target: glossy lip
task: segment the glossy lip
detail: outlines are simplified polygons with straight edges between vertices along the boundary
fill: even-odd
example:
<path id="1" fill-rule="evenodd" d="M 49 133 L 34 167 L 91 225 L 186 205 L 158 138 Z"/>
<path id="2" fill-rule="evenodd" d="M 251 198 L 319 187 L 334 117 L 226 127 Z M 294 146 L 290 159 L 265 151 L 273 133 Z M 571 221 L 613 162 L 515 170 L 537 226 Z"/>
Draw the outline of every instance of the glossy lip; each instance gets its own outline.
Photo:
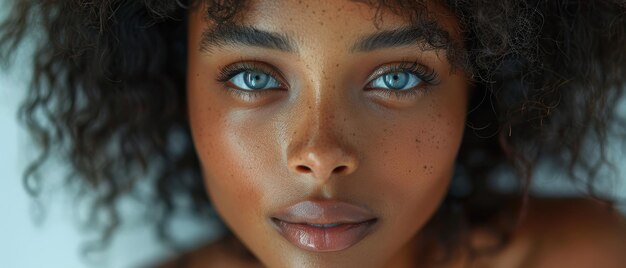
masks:
<path id="1" fill-rule="evenodd" d="M 378 219 L 368 210 L 364 208 L 350 203 L 335 201 L 315 201 L 307 200 L 288 207 L 271 216 L 272 223 L 279 233 L 290 242 L 298 247 L 309 251 L 322 252 L 337 251 L 345 249 L 359 242 L 374 230 Z"/>

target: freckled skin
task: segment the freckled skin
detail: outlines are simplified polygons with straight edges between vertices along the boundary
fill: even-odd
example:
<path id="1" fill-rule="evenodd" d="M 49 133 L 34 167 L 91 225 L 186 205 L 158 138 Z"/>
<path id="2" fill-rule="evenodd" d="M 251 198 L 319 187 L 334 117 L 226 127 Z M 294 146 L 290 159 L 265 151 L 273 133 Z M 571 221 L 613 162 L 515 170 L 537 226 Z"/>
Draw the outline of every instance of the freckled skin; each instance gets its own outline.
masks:
<path id="1" fill-rule="evenodd" d="M 194 143 L 199 157 L 208 194 L 221 217 L 242 242 L 268 267 L 414 267 L 413 258 L 419 232 L 438 207 L 448 188 L 464 128 L 468 91 L 467 76 L 461 71 L 450 72 L 451 65 L 435 51 L 416 52 L 414 47 L 385 49 L 362 53 L 350 53 L 349 49 L 358 37 L 379 31 L 371 19 L 375 11 L 366 5 L 352 2 L 325 0 L 309 6 L 306 1 L 251 1 L 252 8 L 245 14 L 243 22 L 264 30 L 287 34 L 296 40 L 301 54 L 290 53 L 253 47 L 219 47 L 210 55 L 198 51 L 201 32 L 211 26 L 197 9 L 190 14 L 189 28 L 188 83 L 188 115 Z M 270 226 L 269 216 L 277 210 L 308 198 L 327 198 L 353 202 L 370 208 L 379 219 L 379 228 L 360 242 L 342 251 L 321 253 L 307 252 L 289 243 Z M 411 56 L 438 72 L 441 83 L 425 94 L 404 100 L 372 95 L 364 90 L 368 77 L 377 66 L 401 61 Z M 226 92 L 224 85 L 216 80 L 219 68 L 241 61 L 261 62 L 278 70 L 289 84 L 286 90 L 269 92 L 253 101 L 246 101 Z M 391 12 L 385 12 L 381 26 L 385 29 L 394 29 L 407 24 Z M 457 23 L 449 15 L 440 20 L 449 28 Z"/>

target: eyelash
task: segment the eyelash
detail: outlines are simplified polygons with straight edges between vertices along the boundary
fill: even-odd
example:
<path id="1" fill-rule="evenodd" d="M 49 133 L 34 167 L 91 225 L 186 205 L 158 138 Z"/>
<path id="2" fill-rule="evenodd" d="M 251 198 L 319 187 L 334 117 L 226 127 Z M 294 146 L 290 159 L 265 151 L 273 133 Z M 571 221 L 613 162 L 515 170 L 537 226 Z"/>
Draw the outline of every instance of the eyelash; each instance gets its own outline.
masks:
<path id="1" fill-rule="evenodd" d="M 382 67 L 377 67 L 377 70 L 370 77 L 368 85 L 385 74 L 397 72 L 408 72 L 418 77 L 422 81 L 419 85 L 409 89 L 403 90 L 398 90 L 382 89 L 378 90 L 387 98 L 392 97 L 392 93 L 396 99 L 408 99 L 429 93 L 431 88 L 427 85 L 438 85 L 438 75 L 431 69 L 418 63 L 417 61 L 408 61 L 404 60 L 398 64 Z M 279 73 L 262 65 L 252 62 L 243 62 L 221 68 L 216 81 L 224 84 L 226 90 L 236 96 L 248 101 L 252 101 L 260 97 L 263 92 L 271 89 L 257 90 L 244 90 L 235 88 L 227 85 L 228 81 L 238 74 L 247 71 L 252 71 L 263 72 L 271 76 L 283 87 L 284 83 L 276 77 L 282 77 Z M 421 83 L 426 83 L 426 86 L 422 86 Z M 374 90 L 373 87 L 368 89 Z"/>
<path id="2" fill-rule="evenodd" d="M 221 68 L 216 81 L 225 85 L 225 89 L 230 93 L 245 100 L 251 101 L 256 99 L 261 96 L 262 92 L 268 90 L 245 90 L 237 89 L 227 85 L 228 81 L 240 73 L 247 71 L 254 71 L 263 72 L 275 78 L 278 83 L 282 86 L 284 83 L 275 77 L 281 77 L 279 73 L 254 62 L 245 62 L 231 65 Z"/>
<path id="3" fill-rule="evenodd" d="M 390 98 L 393 93 L 397 99 L 408 99 L 429 93 L 432 88 L 427 85 L 436 85 L 439 83 L 438 78 L 438 74 L 433 70 L 423 65 L 416 61 L 402 60 L 399 64 L 382 67 L 377 67 L 375 72 L 370 77 L 368 85 L 385 74 L 397 72 L 408 72 L 418 77 L 425 85 L 418 84 L 418 85 L 412 88 L 404 90 L 398 90 L 382 89 L 378 90 L 387 98 Z"/>

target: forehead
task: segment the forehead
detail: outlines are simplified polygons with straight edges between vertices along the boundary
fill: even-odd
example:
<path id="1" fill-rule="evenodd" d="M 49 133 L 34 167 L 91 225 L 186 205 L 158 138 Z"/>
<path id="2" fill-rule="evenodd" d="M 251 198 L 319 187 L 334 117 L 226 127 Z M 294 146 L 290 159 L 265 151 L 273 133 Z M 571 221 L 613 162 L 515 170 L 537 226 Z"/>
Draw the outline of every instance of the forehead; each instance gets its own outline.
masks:
<path id="1" fill-rule="evenodd" d="M 214 21 L 206 19 L 205 37 L 202 43 L 223 45 L 225 41 L 235 41 L 246 45 L 264 43 L 276 48 L 292 52 L 298 49 L 311 51 L 317 49 L 329 50 L 329 43 L 340 51 L 354 51 L 356 46 L 378 48 L 385 43 L 387 47 L 405 45 L 409 43 L 426 43 L 449 52 L 460 43 L 460 36 L 456 19 L 447 9 L 433 3 L 410 2 L 412 6 L 402 6 L 398 4 L 390 4 L 386 6 L 352 0 L 328 0 L 308 1 L 298 0 L 264 1 L 245 1 L 243 6 L 237 11 L 233 20 L 224 24 L 229 25 L 246 25 L 247 29 L 223 27 L 218 31 Z M 206 6 L 204 12 L 215 11 L 213 6 Z M 272 37 L 265 33 L 272 33 Z"/>
<path id="2" fill-rule="evenodd" d="M 260 27 L 267 27 L 272 30 L 289 32 L 290 31 L 300 31 L 304 29 L 308 30 L 307 33 L 314 34 L 324 33 L 325 35 L 336 33 L 336 29 L 351 29 L 351 32 L 341 32 L 344 34 L 370 32 L 375 26 L 375 18 L 377 9 L 370 5 L 361 2 L 345 0 L 331 1 L 326 0 L 316 1 L 297 1 L 293 0 L 273 1 L 265 1 L 255 0 L 247 2 L 245 13 L 241 18 L 243 22 L 256 23 Z M 402 25 L 408 22 L 401 17 L 390 14 L 384 14 L 384 20 L 381 26 L 387 28 Z"/>
<path id="3" fill-rule="evenodd" d="M 276 32 L 281 32 L 293 38 L 297 46 L 303 50 L 313 50 L 324 47 L 329 44 L 336 44 L 338 49 L 346 50 L 349 41 L 355 40 L 361 35 L 375 31 L 372 8 L 364 4 L 347 1 L 322 1 L 314 3 L 310 1 L 251 1 L 249 11 L 244 17 L 244 23 L 254 25 L 259 28 L 265 29 Z M 388 28 L 397 27 L 406 24 L 396 16 L 386 16 L 383 27 Z"/>
<path id="4" fill-rule="evenodd" d="M 411 22 L 424 21 L 435 22 L 456 38 L 460 38 L 457 21 L 454 14 L 440 4 L 433 1 L 380 1 L 344 0 L 247 0 L 237 18 L 242 22 L 277 31 L 298 33 L 306 30 L 306 34 L 319 35 L 327 35 L 337 33 L 345 35 L 370 33 L 374 30 L 392 29 L 410 24 Z M 338 29 L 349 30 L 345 32 L 338 31 Z"/>
<path id="5" fill-rule="evenodd" d="M 410 23 L 411 19 L 424 18 L 436 20 L 447 26 L 454 27 L 455 19 L 452 13 L 440 3 L 434 0 L 392 1 L 388 0 L 382 1 L 358 0 L 246 0 L 239 17 L 240 21 L 257 22 L 280 22 L 286 25 L 300 28 L 318 26 L 341 25 L 349 26 L 356 30 L 377 27 L 373 24 L 378 22 L 383 28 Z M 367 21 L 371 23 L 362 24 Z"/>

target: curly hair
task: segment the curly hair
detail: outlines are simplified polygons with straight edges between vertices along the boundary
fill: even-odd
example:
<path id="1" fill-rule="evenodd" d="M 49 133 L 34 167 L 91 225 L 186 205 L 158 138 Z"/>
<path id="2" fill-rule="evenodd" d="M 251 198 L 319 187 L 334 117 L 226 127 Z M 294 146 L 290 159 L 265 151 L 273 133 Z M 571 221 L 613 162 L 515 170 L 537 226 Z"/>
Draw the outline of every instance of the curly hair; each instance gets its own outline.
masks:
<path id="1" fill-rule="evenodd" d="M 11 54 L 26 37 L 30 27 L 38 27 L 38 41 L 34 56 L 32 84 L 19 112 L 20 117 L 41 149 L 41 154 L 25 171 L 23 180 L 26 190 L 36 198 L 44 182 L 37 172 L 52 152 L 59 153 L 69 161 L 70 171 L 64 182 L 77 188 L 79 196 L 91 202 L 90 223 L 101 223 L 101 246 L 106 246 L 120 223 L 120 203 L 124 197 L 141 197 L 144 183 L 152 187 L 147 203 L 158 234 L 163 241 L 173 244 L 168 228 L 176 211 L 189 211 L 198 217 L 217 216 L 213 213 L 204 187 L 185 116 L 186 24 L 187 10 L 201 1 L 112 0 L 94 1 L 44 1 L 22 0 L 16 2 L 12 12 L 0 27 L 0 61 L 8 62 Z M 458 155 L 455 181 L 464 180 L 471 187 L 469 192 L 457 191 L 452 187 L 438 211 L 425 227 L 426 233 L 450 252 L 464 246 L 476 253 L 485 249 L 473 249 L 462 239 L 469 229 L 481 226 L 490 228 L 501 237 L 500 246 L 507 242 L 515 225 L 522 217 L 531 179 L 540 159 L 550 159 L 564 168 L 570 178 L 587 186 L 590 196 L 600 199 L 595 193 L 596 180 L 604 177 L 599 172 L 608 165 L 606 146 L 612 130 L 623 130 L 615 111 L 626 81 L 626 5 L 621 1 L 530 0 L 524 1 L 447 0 L 440 2 L 456 15 L 463 32 L 463 52 L 447 57 L 469 72 L 473 89 L 467 119 L 465 135 Z M 521 184 L 513 199 L 520 205 L 513 209 L 496 200 L 506 198 L 490 187 L 489 181 L 500 167 L 512 170 Z M 360 0 L 381 12 L 391 10 L 415 20 L 425 18 L 423 1 L 391 0 Z M 244 9 L 246 1 L 229 0 L 207 1 L 206 19 L 229 24 Z M 517 220 L 502 224 L 497 217 L 504 211 L 512 212 Z M 427 40 L 434 47 L 441 46 L 438 40 Z"/>

